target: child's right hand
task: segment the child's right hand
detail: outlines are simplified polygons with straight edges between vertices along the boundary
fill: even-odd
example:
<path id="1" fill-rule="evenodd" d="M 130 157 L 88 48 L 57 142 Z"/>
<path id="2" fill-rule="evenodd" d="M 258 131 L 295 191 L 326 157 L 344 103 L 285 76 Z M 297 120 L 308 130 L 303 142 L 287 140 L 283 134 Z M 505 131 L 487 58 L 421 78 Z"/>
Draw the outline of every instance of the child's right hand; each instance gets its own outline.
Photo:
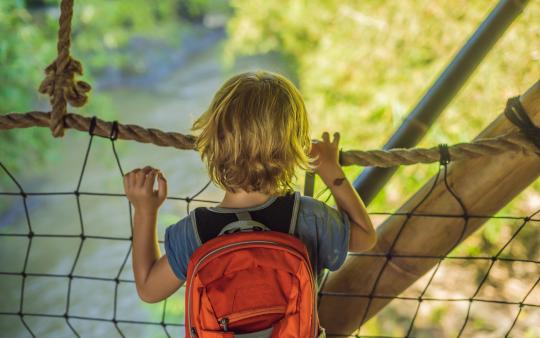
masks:
<path id="1" fill-rule="evenodd" d="M 318 159 L 313 163 L 316 165 L 315 172 L 320 175 L 329 170 L 335 169 L 336 167 L 340 168 L 339 159 L 339 146 L 340 136 L 339 132 L 335 132 L 333 141 L 331 143 L 330 141 L 328 132 L 323 132 L 322 137 L 322 141 L 316 139 L 312 140 L 311 148 L 310 153 L 310 157 L 317 157 L 318 154 Z"/>
<path id="2" fill-rule="evenodd" d="M 156 211 L 161 205 L 167 197 L 167 182 L 160 170 L 147 166 L 143 169 L 137 168 L 133 170 L 124 176 L 124 188 L 127 197 L 136 210 L 143 211 Z M 158 180 L 158 189 L 154 190 L 153 188 L 156 176 Z"/>

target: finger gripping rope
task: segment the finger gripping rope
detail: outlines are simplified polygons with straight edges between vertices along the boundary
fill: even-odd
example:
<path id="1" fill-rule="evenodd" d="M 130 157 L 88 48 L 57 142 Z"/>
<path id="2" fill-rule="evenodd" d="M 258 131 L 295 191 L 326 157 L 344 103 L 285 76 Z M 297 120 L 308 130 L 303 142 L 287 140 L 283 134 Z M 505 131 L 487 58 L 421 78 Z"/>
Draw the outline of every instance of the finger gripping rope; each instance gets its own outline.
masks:
<path id="1" fill-rule="evenodd" d="M 540 127 L 535 126 L 520 102 L 519 96 L 517 96 L 512 98 L 508 99 L 504 112 L 505 116 L 515 125 L 520 129 L 521 133 L 527 137 L 533 144 L 535 144 L 539 151 L 537 154 L 540 154 Z"/>
<path id="2" fill-rule="evenodd" d="M 58 56 L 45 70 L 46 77 L 42 82 L 39 88 L 40 93 L 49 95 L 52 107 L 50 122 L 50 126 L 53 136 L 57 137 L 63 136 L 64 132 L 63 116 L 67 113 L 67 101 L 74 107 L 79 107 L 84 105 L 87 101 L 87 93 L 91 90 L 91 86 L 87 83 L 83 81 L 75 81 L 75 75 L 83 75 L 83 68 L 80 62 L 72 58 L 69 51 L 70 45 L 71 21 L 73 10 L 73 0 L 62 0 L 61 7 L 61 14 L 59 20 L 58 45 L 57 46 Z"/>

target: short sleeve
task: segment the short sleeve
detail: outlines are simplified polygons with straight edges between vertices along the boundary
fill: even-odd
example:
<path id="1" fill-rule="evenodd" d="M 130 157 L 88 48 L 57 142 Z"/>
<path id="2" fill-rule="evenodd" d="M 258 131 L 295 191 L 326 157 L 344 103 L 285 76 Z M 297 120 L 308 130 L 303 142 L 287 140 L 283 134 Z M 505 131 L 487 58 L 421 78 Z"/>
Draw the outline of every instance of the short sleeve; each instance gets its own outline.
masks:
<path id="1" fill-rule="evenodd" d="M 318 224 L 318 235 L 320 259 L 325 267 L 332 271 L 339 269 L 343 263 L 348 253 L 350 232 L 350 221 L 347 214 L 329 206 L 326 203 L 319 201 L 321 204 L 324 211 L 323 214 L 323 221 Z"/>
<path id="2" fill-rule="evenodd" d="M 164 242 L 165 249 L 168 261 L 173 271 L 179 279 L 185 281 L 186 279 L 188 263 L 190 258 L 196 247 L 196 240 L 189 215 L 175 224 L 171 225 L 166 228 Z"/>
<path id="3" fill-rule="evenodd" d="M 312 233 L 309 237 L 316 241 L 317 266 L 319 271 L 325 268 L 334 271 L 340 268 L 345 260 L 349 248 L 350 226 L 350 221 L 347 214 L 329 206 L 323 202 L 307 196 L 302 196 L 302 221 L 308 223 L 301 227 Z"/>

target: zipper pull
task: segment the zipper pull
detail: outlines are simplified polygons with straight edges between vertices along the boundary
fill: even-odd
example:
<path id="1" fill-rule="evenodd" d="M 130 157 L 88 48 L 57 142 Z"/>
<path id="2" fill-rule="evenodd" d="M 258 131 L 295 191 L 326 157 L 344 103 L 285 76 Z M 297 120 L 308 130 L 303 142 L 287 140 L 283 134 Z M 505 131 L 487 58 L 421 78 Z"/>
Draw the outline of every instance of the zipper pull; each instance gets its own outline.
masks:
<path id="1" fill-rule="evenodd" d="M 227 332 L 228 330 L 229 319 L 226 317 L 225 317 L 220 320 L 220 323 L 223 328 L 224 332 Z"/>

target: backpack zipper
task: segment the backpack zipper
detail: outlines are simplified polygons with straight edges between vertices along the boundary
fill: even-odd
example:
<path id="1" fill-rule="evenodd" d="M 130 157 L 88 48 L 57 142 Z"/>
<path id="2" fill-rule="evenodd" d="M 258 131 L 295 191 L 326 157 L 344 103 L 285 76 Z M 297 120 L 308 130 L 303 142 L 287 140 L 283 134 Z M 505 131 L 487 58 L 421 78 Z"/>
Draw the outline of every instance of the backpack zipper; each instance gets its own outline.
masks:
<path id="1" fill-rule="evenodd" d="M 220 318 L 219 322 L 222 327 L 224 332 L 227 332 L 228 330 L 229 319 L 226 317 L 225 317 L 221 319 Z"/>
<path id="2" fill-rule="evenodd" d="M 283 306 L 273 306 L 273 307 L 251 310 L 249 310 L 233 313 L 218 319 L 219 323 L 223 326 L 224 331 L 228 331 L 228 323 L 235 322 L 252 317 L 268 314 L 278 314 L 285 313 L 287 307 Z"/>
<path id="3" fill-rule="evenodd" d="M 257 240 L 252 241 L 247 241 L 234 243 L 224 246 L 220 247 L 209 252 L 201 258 L 195 267 L 191 276 L 195 275 L 201 263 L 209 257 L 226 249 L 237 246 L 252 244 L 269 244 L 277 246 L 286 248 L 295 252 L 303 258 L 302 253 L 292 247 L 288 245 L 271 241 Z M 190 332 L 192 337 L 196 338 L 197 336 L 195 328 L 192 327 L 191 322 L 191 302 L 192 286 L 193 278 L 190 278 L 190 282 L 188 286 L 190 291 L 188 295 L 188 311 L 187 315 L 188 319 L 187 326 L 188 324 L 188 332 Z M 317 292 L 314 292 L 313 307 L 312 326 L 312 330 L 314 333 L 314 338 L 317 338 L 318 334 L 318 329 L 316 326 L 316 322 L 317 306 L 316 302 Z M 313 273 L 308 263 L 308 271 L 310 275 L 310 279 L 313 288 Z M 223 322 L 228 330 L 228 319 Z"/>

